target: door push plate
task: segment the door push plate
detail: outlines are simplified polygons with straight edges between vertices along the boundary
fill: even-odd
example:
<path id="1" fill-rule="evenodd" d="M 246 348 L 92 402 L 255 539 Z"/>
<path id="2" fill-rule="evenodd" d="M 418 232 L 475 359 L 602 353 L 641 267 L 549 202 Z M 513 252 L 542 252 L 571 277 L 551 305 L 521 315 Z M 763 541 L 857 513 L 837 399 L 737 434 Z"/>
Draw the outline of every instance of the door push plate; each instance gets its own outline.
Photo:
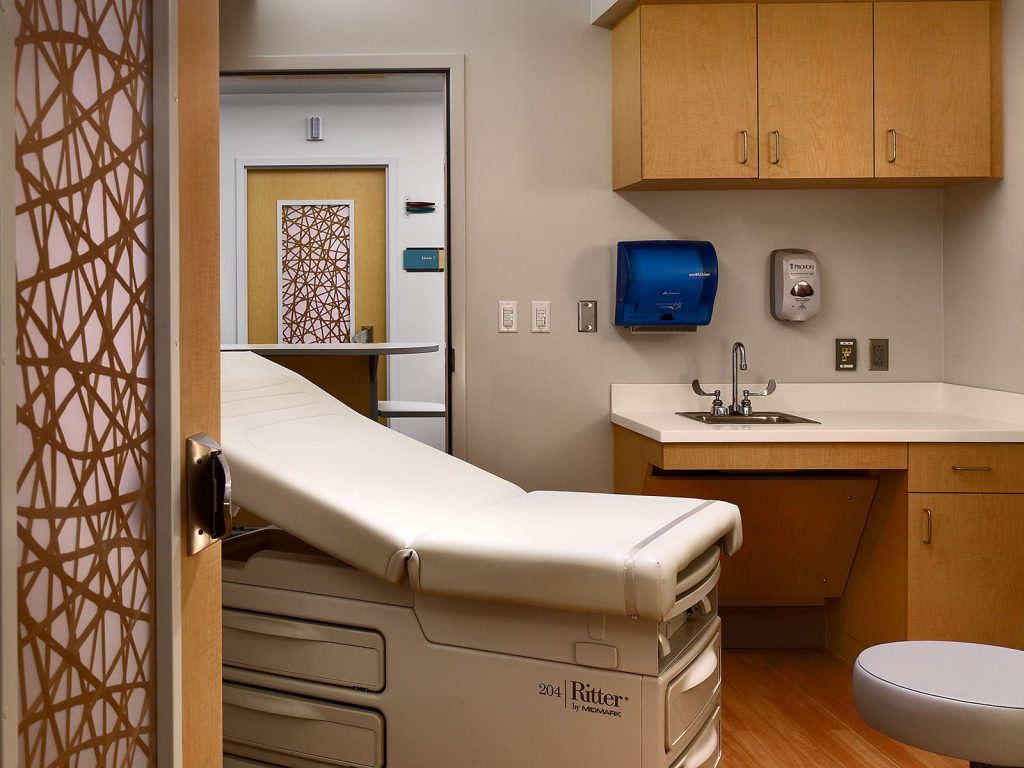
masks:
<path id="1" fill-rule="evenodd" d="M 189 555 L 197 554 L 214 542 L 227 536 L 231 531 L 234 512 L 231 502 L 231 480 L 229 468 L 220 445 L 208 435 L 200 433 L 186 439 L 186 495 L 187 551 Z"/>

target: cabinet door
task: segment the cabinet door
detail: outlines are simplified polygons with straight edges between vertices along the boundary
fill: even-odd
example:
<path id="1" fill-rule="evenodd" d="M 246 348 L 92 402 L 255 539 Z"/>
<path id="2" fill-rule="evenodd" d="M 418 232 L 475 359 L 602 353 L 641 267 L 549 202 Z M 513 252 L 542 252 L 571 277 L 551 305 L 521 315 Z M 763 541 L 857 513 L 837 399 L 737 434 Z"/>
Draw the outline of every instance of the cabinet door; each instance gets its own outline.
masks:
<path id="1" fill-rule="evenodd" d="M 991 91 L 990 3 L 967 0 L 956 2 L 905 2 L 877 3 L 875 9 L 875 176 L 882 177 L 985 177 L 991 175 Z"/>
<path id="2" fill-rule="evenodd" d="M 757 114 L 756 5 L 749 4 L 641 5 L 641 93 L 643 173 L 644 179 L 704 178 L 756 178 L 758 173 L 757 144 Z"/>
<path id="3" fill-rule="evenodd" d="M 908 539 L 908 639 L 930 639 L 974 642 L 1024 648 L 1024 494 L 909 494 Z M 931 537 L 928 543 L 928 510 L 931 514 Z"/>
<path id="4" fill-rule="evenodd" d="M 763 4 L 758 9 L 758 79 L 760 135 L 760 178 L 861 178 L 873 176 L 872 4 L 868 2 L 817 4 L 813 3 Z"/>

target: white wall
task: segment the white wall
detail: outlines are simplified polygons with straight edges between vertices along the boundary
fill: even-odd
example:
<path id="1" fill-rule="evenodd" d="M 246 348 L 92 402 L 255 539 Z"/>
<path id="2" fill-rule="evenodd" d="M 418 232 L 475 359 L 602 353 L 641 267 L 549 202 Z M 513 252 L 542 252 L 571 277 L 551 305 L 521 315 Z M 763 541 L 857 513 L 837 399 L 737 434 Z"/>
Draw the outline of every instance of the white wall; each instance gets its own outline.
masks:
<path id="1" fill-rule="evenodd" d="M 944 192 L 944 284 L 945 374 L 948 382 L 1024 393 L 1024 143 L 1019 135 L 1024 122 L 1024 96 L 1019 75 L 1024 71 L 1024 2 L 1004 2 L 1004 137 L 1005 180 L 954 187 Z"/>
<path id="2" fill-rule="evenodd" d="M 397 281 L 389 287 L 389 340 L 436 342 L 442 350 L 430 355 L 397 356 L 389 359 L 389 395 L 392 399 L 445 402 L 445 282 L 443 273 L 407 273 L 400 269 L 403 248 L 445 245 L 445 106 L 442 92 L 420 93 L 226 94 L 221 96 L 221 225 L 222 339 L 229 342 L 238 340 L 235 285 L 243 278 L 238 269 L 236 164 L 237 158 L 280 157 L 395 157 L 400 203 L 407 197 L 438 202 L 436 213 L 408 216 L 398 212 L 398 247 L 391 256 L 398 259 Z M 391 426 L 437 447 L 444 448 L 444 424 L 442 419 L 396 419 Z M 305 117 L 319 114 L 324 120 L 325 141 L 305 141 Z"/>
<path id="3" fill-rule="evenodd" d="M 222 57 L 234 66 L 242 55 L 342 53 L 466 53 L 468 253 L 451 255 L 465 260 L 467 272 L 467 359 L 468 459 L 529 488 L 611 489 L 611 428 L 608 421 L 609 383 L 727 378 L 729 345 L 739 338 L 747 344 L 750 366 L 746 381 L 896 381 L 941 380 L 943 374 L 942 299 L 942 192 L 931 190 L 741 191 L 615 193 L 611 191 L 610 32 L 590 26 L 587 0 L 521 0 L 515 3 L 445 0 L 431 2 L 298 0 L 287 4 L 222 0 Z M 721 261 L 720 293 L 712 325 L 694 335 L 634 339 L 609 324 L 613 298 L 610 261 L 618 240 L 661 237 L 708 239 L 716 245 Z M 822 315 L 805 326 L 779 324 L 768 312 L 767 261 L 772 248 L 805 247 L 818 252 L 826 276 Z M 847 335 L 891 338 L 891 372 L 840 374 L 833 371 L 833 338 Z M 551 299 L 553 334 L 497 335 L 497 300 Z M 600 301 L 600 333 L 579 335 L 575 329 L 575 299 L 592 297 Z"/>

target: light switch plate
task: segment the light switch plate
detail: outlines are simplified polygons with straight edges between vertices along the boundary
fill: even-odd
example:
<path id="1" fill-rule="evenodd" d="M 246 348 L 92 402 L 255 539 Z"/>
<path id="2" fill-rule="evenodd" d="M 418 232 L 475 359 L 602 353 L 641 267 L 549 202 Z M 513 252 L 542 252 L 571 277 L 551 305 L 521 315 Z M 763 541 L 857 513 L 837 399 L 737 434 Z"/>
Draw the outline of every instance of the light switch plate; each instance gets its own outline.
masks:
<path id="1" fill-rule="evenodd" d="M 499 333 L 516 333 L 518 329 L 517 327 L 518 313 L 518 301 L 499 300 Z"/>
<path id="2" fill-rule="evenodd" d="M 531 306 L 531 333 L 550 333 L 550 301 L 532 301 Z"/>

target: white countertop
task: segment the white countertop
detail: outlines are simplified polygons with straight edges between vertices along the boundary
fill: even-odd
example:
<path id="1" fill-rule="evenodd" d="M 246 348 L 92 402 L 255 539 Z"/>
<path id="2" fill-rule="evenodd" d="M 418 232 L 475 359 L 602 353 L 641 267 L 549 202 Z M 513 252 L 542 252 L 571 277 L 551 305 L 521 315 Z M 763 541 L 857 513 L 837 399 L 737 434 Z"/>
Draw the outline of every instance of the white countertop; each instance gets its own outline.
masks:
<path id="1" fill-rule="evenodd" d="M 1024 442 L 1024 395 L 940 383 L 898 384 L 832 384 L 780 383 L 774 395 L 766 398 L 752 398 L 755 412 L 780 411 L 812 419 L 821 424 L 759 425 L 707 425 L 679 415 L 675 411 L 709 411 L 710 399 L 694 395 L 688 384 L 613 384 L 611 395 L 611 422 L 663 443 L 693 442 L 780 443 L 835 442 Z M 722 388 L 725 403 L 731 403 L 731 386 L 709 382 L 704 389 Z M 756 383 L 744 383 L 741 388 L 757 389 Z"/>

